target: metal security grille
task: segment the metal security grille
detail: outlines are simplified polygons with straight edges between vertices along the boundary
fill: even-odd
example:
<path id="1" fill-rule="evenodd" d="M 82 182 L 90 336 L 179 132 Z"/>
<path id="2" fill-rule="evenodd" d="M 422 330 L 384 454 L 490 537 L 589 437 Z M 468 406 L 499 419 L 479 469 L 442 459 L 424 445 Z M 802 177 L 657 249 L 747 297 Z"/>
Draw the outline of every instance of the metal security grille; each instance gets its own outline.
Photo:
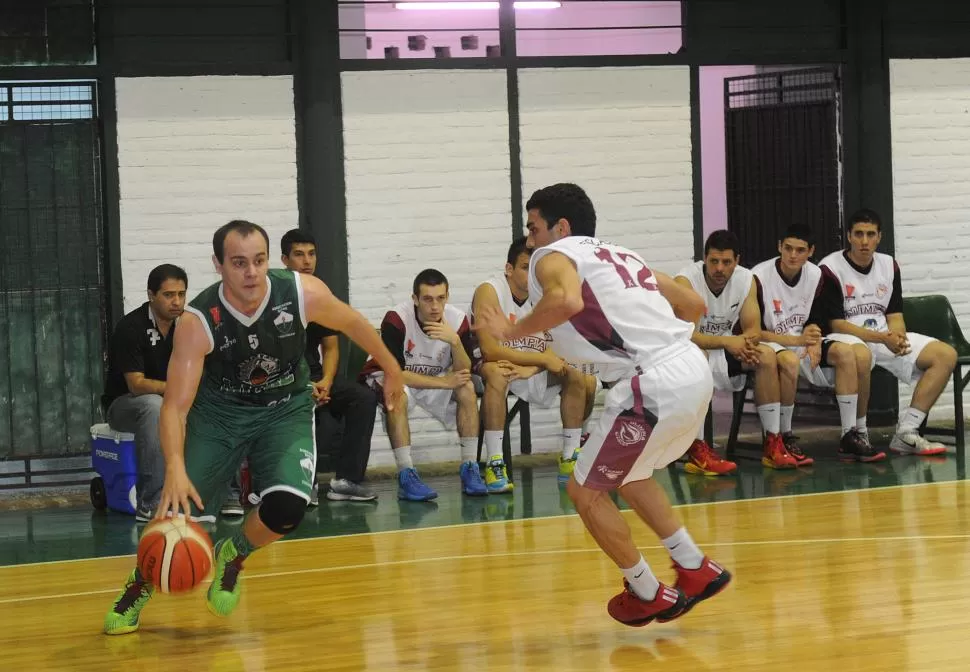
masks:
<path id="1" fill-rule="evenodd" d="M 748 267 L 777 254 L 777 238 L 789 223 L 798 222 L 813 226 L 817 239 L 815 260 L 841 247 L 842 172 L 841 168 L 840 87 L 838 69 L 833 67 L 793 70 L 724 79 L 727 213 L 728 228 L 740 237 L 743 263 Z"/>
<path id="2" fill-rule="evenodd" d="M 89 427 L 99 418 L 106 325 L 99 139 L 95 82 L 52 82 L 31 84 L 0 84 L 0 459 L 78 455 L 88 451 Z M 11 469 L 1 468 L 0 482 Z"/>

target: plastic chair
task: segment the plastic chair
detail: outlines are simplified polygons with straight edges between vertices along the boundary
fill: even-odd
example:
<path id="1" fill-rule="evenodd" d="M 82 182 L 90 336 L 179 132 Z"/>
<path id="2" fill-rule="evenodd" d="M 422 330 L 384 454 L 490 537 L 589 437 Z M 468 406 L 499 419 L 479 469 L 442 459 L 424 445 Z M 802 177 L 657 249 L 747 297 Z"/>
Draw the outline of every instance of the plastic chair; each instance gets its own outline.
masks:
<path id="1" fill-rule="evenodd" d="M 953 373 L 954 429 L 935 427 L 926 428 L 924 421 L 924 429 L 930 433 L 954 437 L 958 456 L 963 456 L 965 449 L 965 426 L 963 406 L 963 393 L 970 379 L 970 370 L 964 376 L 963 369 L 970 369 L 970 344 L 966 339 L 948 298 L 942 295 L 903 297 L 903 314 L 908 329 L 937 339 L 954 347 L 957 353 L 957 360 Z"/>

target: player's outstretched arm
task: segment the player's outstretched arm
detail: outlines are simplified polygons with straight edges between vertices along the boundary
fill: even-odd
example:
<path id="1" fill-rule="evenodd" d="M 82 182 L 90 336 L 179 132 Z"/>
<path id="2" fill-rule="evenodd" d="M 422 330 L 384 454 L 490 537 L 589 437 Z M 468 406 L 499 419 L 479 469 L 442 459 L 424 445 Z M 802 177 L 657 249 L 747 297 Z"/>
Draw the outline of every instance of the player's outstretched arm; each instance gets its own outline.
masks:
<path id="1" fill-rule="evenodd" d="M 159 507 L 156 512 L 156 518 L 165 517 L 170 510 L 177 516 L 181 509 L 187 517 L 191 514 L 189 500 L 194 501 L 199 510 L 203 509 L 203 502 L 189 480 L 185 470 L 184 449 L 187 416 L 194 402 L 203 371 L 204 359 L 212 347 L 208 331 L 200 318 L 187 310 L 176 322 L 173 351 L 168 365 L 166 389 L 159 417 L 159 428 L 161 444 L 166 466 L 164 484 Z"/>
<path id="2" fill-rule="evenodd" d="M 682 282 L 661 272 L 653 271 L 659 291 L 670 304 L 673 309 L 675 316 L 682 320 L 697 324 L 703 315 L 706 307 L 703 298 L 698 295 L 685 277 Z"/>
<path id="3" fill-rule="evenodd" d="M 403 393 L 403 377 L 401 368 L 396 358 L 386 347 L 375 329 L 363 315 L 336 297 L 323 282 L 314 276 L 302 275 L 301 280 L 304 293 L 304 306 L 307 321 L 319 324 L 345 334 L 373 357 L 384 373 L 384 384 L 385 404 L 389 410 L 393 410 L 395 403 Z"/>
<path id="4" fill-rule="evenodd" d="M 507 361 L 518 366 L 547 368 L 552 359 L 559 360 L 558 356 L 554 357 L 549 354 L 515 350 L 505 346 L 486 331 L 480 331 L 479 336 L 479 344 L 484 360 L 490 362 Z M 472 308 L 473 315 L 479 315 L 486 305 L 492 310 L 499 310 L 500 306 L 497 293 L 492 285 L 488 283 L 484 283 L 476 289 L 473 299 Z"/>

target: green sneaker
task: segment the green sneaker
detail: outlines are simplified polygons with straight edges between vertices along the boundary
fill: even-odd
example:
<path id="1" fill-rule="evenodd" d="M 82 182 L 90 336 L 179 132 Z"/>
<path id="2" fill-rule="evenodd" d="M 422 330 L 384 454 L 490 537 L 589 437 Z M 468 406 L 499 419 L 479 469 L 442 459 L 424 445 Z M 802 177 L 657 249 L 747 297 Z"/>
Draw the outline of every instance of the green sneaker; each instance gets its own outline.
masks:
<path id="1" fill-rule="evenodd" d="M 133 569 L 126 582 L 124 590 L 115 602 L 111 610 L 106 614 L 104 624 L 104 632 L 108 635 L 119 635 L 134 632 L 139 628 L 139 617 L 141 611 L 153 595 L 155 591 L 154 586 L 140 578 L 137 569 Z"/>
<path id="2" fill-rule="evenodd" d="M 238 605 L 242 586 L 239 582 L 239 574 L 242 569 L 244 558 L 240 556 L 231 539 L 226 538 L 215 545 L 214 552 L 215 561 L 213 579 L 207 593 L 207 606 L 210 612 L 217 616 L 228 617 Z"/>

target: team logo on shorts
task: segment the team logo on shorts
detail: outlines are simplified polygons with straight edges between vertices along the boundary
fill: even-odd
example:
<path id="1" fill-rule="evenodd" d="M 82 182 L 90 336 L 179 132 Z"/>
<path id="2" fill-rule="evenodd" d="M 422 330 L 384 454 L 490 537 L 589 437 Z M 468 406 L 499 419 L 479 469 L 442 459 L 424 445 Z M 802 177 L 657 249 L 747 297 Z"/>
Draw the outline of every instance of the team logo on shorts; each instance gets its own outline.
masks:
<path id="1" fill-rule="evenodd" d="M 618 427 L 614 433 L 614 437 L 619 444 L 623 446 L 630 446 L 644 442 L 647 436 L 647 432 L 643 426 L 633 421 L 625 421 Z"/>
<path id="2" fill-rule="evenodd" d="M 610 480 L 613 481 L 617 480 L 619 477 L 623 475 L 623 471 L 619 470 L 611 469 L 605 465 L 601 465 L 597 467 L 597 471 Z"/>

